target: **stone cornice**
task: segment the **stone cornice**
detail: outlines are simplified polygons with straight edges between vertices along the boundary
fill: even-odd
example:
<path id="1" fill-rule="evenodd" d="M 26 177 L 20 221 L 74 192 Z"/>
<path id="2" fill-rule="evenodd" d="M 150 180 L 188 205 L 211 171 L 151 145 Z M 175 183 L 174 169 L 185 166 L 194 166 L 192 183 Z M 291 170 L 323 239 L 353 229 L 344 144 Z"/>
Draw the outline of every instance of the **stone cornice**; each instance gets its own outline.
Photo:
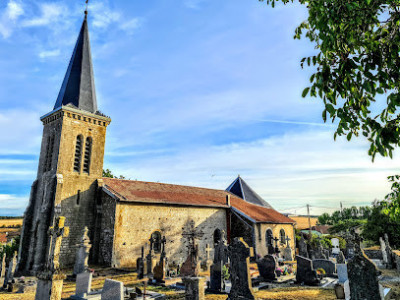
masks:
<path id="1" fill-rule="evenodd" d="M 101 126 L 108 126 L 111 122 L 111 118 L 107 117 L 107 116 L 95 114 L 72 107 L 68 106 L 63 106 L 41 117 L 40 119 L 43 123 L 45 125 L 63 117 L 66 117 L 90 123 Z"/>

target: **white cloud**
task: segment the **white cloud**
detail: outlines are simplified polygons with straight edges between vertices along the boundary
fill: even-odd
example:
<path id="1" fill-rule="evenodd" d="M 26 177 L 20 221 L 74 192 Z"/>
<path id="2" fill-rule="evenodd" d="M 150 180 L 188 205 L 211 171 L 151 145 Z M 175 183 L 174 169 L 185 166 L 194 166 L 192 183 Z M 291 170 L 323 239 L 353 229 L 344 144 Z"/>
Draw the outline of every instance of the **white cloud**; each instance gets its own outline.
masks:
<path id="1" fill-rule="evenodd" d="M 6 9 L 4 11 L 0 16 L 0 34 L 4 37 L 2 38 L 6 38 L 10 37 L 15 27 L 19 17 L 24 14 L 24 10 L 21 4 L 17 2 L 10 0 L 7 5 Z"/>
<path id="2" fill-rule="evenodd" d="M 205 1 L 203 0 L 184 0 L 183 2 L 185 6 L 191 9 L 198 9 L 200 8 L 200 4 Z"/>
<path id="3" fill-rule="evenodd" d="M 43 58 L 54 57 L 59 56 L 61 53 L 59 49 L 54 49 L 56 50 L 42 51 L 39 53 L 39 57 L 43 59 Z"/>
<path id="4" fill-rule="evenodd" d="M 44 26 L 57 22 L 60 16 L 64 11 L 65 13 L 66 8 L 62 5 L 54 3 L 42 3 L 44 4 L 40 4 L 41 16 L 30 19 L 22 21 L 22 26 L 27 27 Z"/>
<path id="5" fill-rule="evenodd" d="M 122 23 L 120 26 L 121 29 L 125 31 L 129 34 L 133 34 L 139 27 L 140 29 L 141 24 L 141 20 L 138 18 L 134 18 L 130 20 Z"/>
<path id="6" fill-rule="evenodd" d="M 106 28 L 112 24 L 119 21 L 121 19 L 121 15 L 119 12 L 111 10 L 109 6 L 102 2 L 96 2 L 92 4 L 91 4 L 89 9 L 91 17 L 93 18 L 93 26 L 99 28 Z"/>
<path id="7" fill-rule="evenodd" d="M 29 196 L 18 196 L 7 194 L 0 194 L 0 207 L 3 207 L 7 209 L 19 209 L 23 210 L 26 206 L 28 202 L 29 198 Z"/>
<path id="8" fill-rule="evenodd" d="M 385 178 L 399 171 L 396 166 L 400 163 L 400 158 L 395 156 L 394 160 L 379 158 L 373 164 L 367 154 L 368 145 L 362 140 L 347 141 L 343 138 L 334 143 L 331 130 L 316 129 L 308 131 L 287 134 L 248 142 L 227 144 L 220 146 L 193 148 L 167 153 L 155 154 L 144 157 L 130 157 L 120 158 L 121 163 L 109 163 L 106 156 L 106 166 L 118 174 L 122 174 L 128 178 L 149 181 L 155 181 L 225 189 L 239 173 L 256 192 L 278 209 L 288 209 L 309 204 L 313 207 L 312 213 L 319 213 L 327 210 L 323 207 L 338 208 L 341 201 L 345 206 L 358 205 L 365 205 L 372 202 L 375 198 L 381 199 L 388 193 L 390 186 Z"/>

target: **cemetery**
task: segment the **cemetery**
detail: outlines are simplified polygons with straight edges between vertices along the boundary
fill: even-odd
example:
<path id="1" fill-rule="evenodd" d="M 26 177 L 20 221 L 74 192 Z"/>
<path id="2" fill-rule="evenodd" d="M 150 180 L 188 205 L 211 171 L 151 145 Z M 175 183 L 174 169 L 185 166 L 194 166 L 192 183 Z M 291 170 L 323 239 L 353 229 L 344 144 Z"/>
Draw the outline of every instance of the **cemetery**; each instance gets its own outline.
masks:
<path id="1" fill-rule="evenodd" d="M 240 175 L 224 189 L 164 183 L 133 180 L 114 176 L 109 169 L 103 170 L 107 129 L 112 119 L 98 109 L 88 24 L 88 0 L 84 17 L 66 73 L 53 108 L 41 117 L 43 132 L 37 174 L 31 188 L 22 226 L 18 223 L 13 231 L 1 234 L 0 239 L 5 242 L 0 251 L 0 300 L 151 300 L 177 299 L 198 300 L 210 299 L 247 300 L 264 299 L 295 300 L 299 299 L 393 300 L 400 299 L 400 255 L 397 223 L 390 223 L 399 211 L 395 200 L 400 198 L 400 175 L 392 177 L 392 196 L 378 208 L 391 227 L 370 228 L 355 206 L 331 214 L 324 213 L 312 224 L 308 203 L 306 220 L 309 228 L 300 230 L 288 213 L 279 212 L 260 196 Z M 323 117 L 326 122 L 328 112 L 333 120 L 348 111 L 361 110 L 363 115 L 379 134 L 369 153 L 373 158 L 378 150 L 384 156 L 392 156 L 393 137 L 388 141 L 379 141 L 391 136 L 381 124 L 367 117 L 368 105 L 356 105 L 338 112 L 335 97 L 345 97 L 346 93 L 323 87 L 331 66 L 325 66 L 310 83 L 318 85 L 303 90 L 303 96 L 327 93 Z M 12 0 L 7 3 L 9 12 L 0 17 L 0 33 L 6 37 L 2 22 L 8 18 L 12 23 L 25 12 Z M 376 60 L 375 44 L 373 57 L 365 58 L 368 81 L 376 73 L 383 78 L 390 77 L 384 72 L 376 72 L 371 62 Z M 339 124 L 339 136 L 349 130 L 347 141 L 360 130 L 359 120 L 355 118 L 352 132 L 342 119 Z M 323 5 L 310 19 L 329 5 L 329 1 L 299 1 L 310 5 L 309 9 Z M 348 80 L 339 76 L 334 78 L 340 89 L 348 85 L 353 96 L 358 89 L 349 85 Z M 322 124 L 262 119 L 261 123 L 280 123 L 313 126 Z M 43 26 L 48 21 L 40 19 L 22 22 L 21 28 Z M 121 31 L 137 26 L 132 20 L 114 28 Z M 343 70 L 349 64 L 348 59 L 359 50 L 337 56 L 344 59 Z M 372 80 L 363 83 L 363 88 L 371 93 L 377 85 Z M 399 88 L 385 83 L 379 85 L 378 93 Z M 98 20 L 108 19 L 100 14 L 93 22 L 97 29 L 106 25 Z M 308 65 L 320 63 L 322 55 L 307 58 Z M 397 109 L 390 99 L 391 108 L 380 117 L 381 121 Z M 43 58 L 61 54 L 56 50 L 39 54 Z M 110 14 L 109 22 L 116 22 L 120 14 Z M 398 53 L 398 48 L 385 48 L 384 53 Z M 319 29 L 314 28 L 309 37 L 313 42 Z M 309 28 L 309 24 L 302 24 L 296 35 Z M 396 17 L 390 23 L 398 23 L 398 4 L 394 9 Z M 184 4 L 197 10 L 198 1 Z M 218 109 L 218 115 L 229 114 L 231 110 Z M 375 208 L 362 210 L 371 217 Z M 118 157 L 120 148 L 116 147 L 111 157 Z M 370 128 L 363 126 L 364 136 L 368 137 Z M 54 8 L 45 5 L 44 15 Z M 398 122 L 388 129 L 397 131 Z M 257 1 L 269 4 L 275 5 L 275 1 Z M 394 35 L 384 39 L 385 45 Z M 345 8 L 360 7 L 358 3 Z M 375 101 L 367 96 L 366 103 Z M 330 36 L 329 41 L 340 41 Z M 347 211 L 350 217 L 343 219 Z M 365 63 L 363 58 L 356 63 Z M 277 162 L 275 168 L 281 170 Z"/>
<path id="2" fill-rule="evenodd" d="M 321 243 L 314 247 L 307 241 L 308 235 L 301 234 L 295 249 L 291 249 L 288 242 L 286 248 L 291 250 L 291 260 L 286 260 L 289 251 L 280 251 L 277 247 L 263 257 L 256 257 L 253 249 L 241 238 L 236 238 L 228 245 L 224 231 L 219 241 L 211 246 L 207 246 L 209 256 L 201 260 L 198 254 L 198 240 L 202 235 L 196 234 L 195 225 L 189 230 L 182 233 L 182 238 L 188 241 L 186 257 L 182 265 L 168 264 L 168 253 L 165 248 L 166 238 L 161 239 L 161 254 L 154 260 L 154 240 L 150 238 L 147 256 L 143 249 L 141 256 L 137 258 L 136 269 L 130 270 L 95 267 L 88 264 L 88 255 L 92 245 L 85 229 L 78 248 L 73 269 L 60 269 L 59 259 L 62 239 L 68 235 L 70 230 L 65 225 L 65 217 L 57 217 L 55 228 L 49 228 L 48 233 L 50 241 L 49 256 L 44 269 L 34 277 L 15 276 L 17 260 L 17 251 L 9 260 L 4 254 L 1 265 L 1 299 L 33 299 L 37 300 L 86 299 L 120 300 L 127 299 L 293 299 L 312 299 L 316 297 L 323 299 L 378 299 L 385 300 L 396 299 L 400 296 L 399 251 L 393 250 L 390 245 L 388 235 L 381 238 L 381 247 L 363 250 L 361 237 L 353 231 L 344 233 L 342 237 L 346 242 L 346 248 L 339 248 L 339 238 L 331 238 L 331 249 L 325 249 Z"/>

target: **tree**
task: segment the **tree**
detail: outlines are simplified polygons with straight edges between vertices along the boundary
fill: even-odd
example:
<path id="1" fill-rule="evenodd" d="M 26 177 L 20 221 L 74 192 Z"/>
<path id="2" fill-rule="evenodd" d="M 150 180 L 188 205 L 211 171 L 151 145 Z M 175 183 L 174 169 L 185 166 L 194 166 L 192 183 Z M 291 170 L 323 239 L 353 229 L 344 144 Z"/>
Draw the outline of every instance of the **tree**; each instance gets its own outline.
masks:
<path id="1" fill-rule="evenodd" d="M 329 214 L 328 213 L 324 213 L 318 217 L 318 223 L 321 225 L 329 225 L 331 223 L 331 219 Z"/>
<path id="2" fill-rule="evenodd" d="M 118 177 L 113 174 L 111 170 L 108 169 L 104 170 L 103 168 L 103 177 L 113 178 L 122 179 L 127 179 L 122 175 L 121 175 Z"/>
<path id="3" fill-rule="evenodd" d="M 400 2 L 395 0 L 360 0 L 356 1 L 332 0 L 328 1 L 322 0 L 299 0 L 300 5 L 306 5 L 308 9 L 308 19 L 301 23 L 295 31 L 295 39 L 305 37 L 315 44 L 316 54 L 301 60 L 301 66 L 307 65 L 315 68 L 315 72 L 310 76 L 310 86 L 305 88 L 301 96 L 321 97 L 325 107 L 322 113 L 322 117 L 325 123 L 328 119 L 339 122 L 334 137 L 345 135 L 349 141 L 354 136 L 364 135 L 370 143 L 368 154 L 374 159 L 376 154 L 392 157 L 392 153 L 395 147 L 400 145 L 400 116 L 399 112 L 400 100 L 400 34 Z M 399 179 L 393 182 L 392 192 L 388 197 L 387 212 L 395 219 L 400 219 L 400 208 Z M 380 110 L 371 106 L 378 101 L 386 101 Z M 274 7 L 279 0 L 264 0 Z M 295 1 L 291 0 L 280 0 L 285 4 Z"/>

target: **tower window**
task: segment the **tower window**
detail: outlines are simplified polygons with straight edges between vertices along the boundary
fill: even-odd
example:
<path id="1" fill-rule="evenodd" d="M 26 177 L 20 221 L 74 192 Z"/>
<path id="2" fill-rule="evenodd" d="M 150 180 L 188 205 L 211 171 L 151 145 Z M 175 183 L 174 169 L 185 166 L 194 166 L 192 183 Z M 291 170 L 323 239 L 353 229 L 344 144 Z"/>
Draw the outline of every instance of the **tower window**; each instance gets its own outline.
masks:
<path id="1" fill-rule="evenodd" d="M 90 137 L 89 136 L 86 140 L 85 146 L 85 150 L 84 161 L 83 170 L 85 173 L 89 173 L 90 169 L 91 156 L 92 144 L 92 138 Z"/>
<path id="2" fill-rule="evenodd" d="M 80 172 L 81 161 L 82 151 L 82 137 L 80 134 L 78 137 L 77 135 L 76 145 L 75 154 L 74 167 L 74 171 L 76 172 Z"/>
<path id="3" fill-rule="evenodd" d="M 52 157 L 54 145 L 54 135 L 50 136 L 49 136 L 47 140 L 47 145 L 45 163 L 44 168 L 44 172 L 51 170 L 52 161 Z"/>
<path id="4" fill-rule="evenodd" d="M 76 204 L 79 205 L 80 205 L 80 198 L 81 194 L 80 196 L 81 192 L 80 190 L 77 191 L 77 195 Z"/>

